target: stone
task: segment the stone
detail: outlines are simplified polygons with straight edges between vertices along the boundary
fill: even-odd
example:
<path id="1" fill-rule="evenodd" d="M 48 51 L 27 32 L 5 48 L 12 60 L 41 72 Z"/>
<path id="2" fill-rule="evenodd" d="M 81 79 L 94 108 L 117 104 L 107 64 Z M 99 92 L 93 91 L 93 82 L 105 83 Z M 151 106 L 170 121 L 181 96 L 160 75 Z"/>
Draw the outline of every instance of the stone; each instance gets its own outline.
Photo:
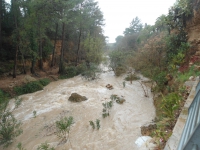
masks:
<path id="1" fill-rule="evenodd" d="M 86 100 L 88 99 L 84 96 L 82 96 L 76 93 L 72 93 L 68 100 L 72 102 L 81 102 Z"/>
<path id="2" fill-rule="evenodd" d="M 117 102 L 119 104 L 123 104 L 126 100 L 123 98 L 117 97 L 116 103 Z"/>
<path id="3" fill-rule="evenodd" d="M 194 76 L 190 76 L 189 79 L 190 81 L 194 81 L 195 79 L 195 77 Z"/>
<path id="4" fill-rule="evenodd" d="M 36 81 L 36 79 L 35 78 L 30 76 L 31 75 L 26 75 L 24 78 L 24 83 L 33 82 L 31 81 Z"/>

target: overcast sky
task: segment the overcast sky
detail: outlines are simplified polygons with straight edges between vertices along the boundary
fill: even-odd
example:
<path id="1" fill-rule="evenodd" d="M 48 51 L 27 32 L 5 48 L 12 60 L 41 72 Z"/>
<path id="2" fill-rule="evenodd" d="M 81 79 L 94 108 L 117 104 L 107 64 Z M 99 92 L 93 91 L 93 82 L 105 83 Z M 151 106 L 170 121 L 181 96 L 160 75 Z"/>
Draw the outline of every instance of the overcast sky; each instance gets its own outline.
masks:
<path id="1" fill-rule="evenodd" d="M 171 6 L 177 1 L 175 0 L 94 0 L 99 2 L 99 5 L 104 15 L 105 22 L 104 31 L 105 36 L 109 36 L 108 42 L 112 43 L 115 42 L 115 38 L 119 35 L 123 35 L 123 30 L 124 32 L 125 28 L 129 27 L 130 23 L 134 17 L 135 18 L 137 15 L 144 25 L 146 23 L 152 25 L 154 24 L 157 18 L 163 14 L 167 14 L 170 7 Z M 10 2 L 10 0 L 5 1 Z"/>
<path id="2" fill-rule="evenodd" d="M 103 12 L 105 21 L 104 34 L 109 37 L 108 41 L 111 43 L 115 42 L 115 38 L 119 35 L 123 35 L 123 30 L 124 32 L 125 28 L 129 27 L 130 23 L 134 17 L 135 18 L 137 15 L 144 25 L 144 23 L 146 23 L 152 25 L 154 24 L 157 18 L 163 14 L 167 14 L 170 7 L 171 6 L 177 1 L 175 0 L 95 0 L 98 1 L 102 12 Z"/>

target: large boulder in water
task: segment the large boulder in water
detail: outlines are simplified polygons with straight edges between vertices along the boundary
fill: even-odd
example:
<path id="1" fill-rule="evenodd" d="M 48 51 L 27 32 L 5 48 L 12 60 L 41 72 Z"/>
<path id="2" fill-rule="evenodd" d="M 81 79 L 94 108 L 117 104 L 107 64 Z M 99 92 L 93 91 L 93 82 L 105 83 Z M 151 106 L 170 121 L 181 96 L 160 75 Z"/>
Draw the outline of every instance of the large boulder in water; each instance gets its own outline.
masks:
<path id="1" fill-rule="evenodd" d="M 68 100 L 74 102 L 79 102 L 87 100 L 88 99 L 84 96 L 82 96 L 76 93 L 72 93 Z"/>

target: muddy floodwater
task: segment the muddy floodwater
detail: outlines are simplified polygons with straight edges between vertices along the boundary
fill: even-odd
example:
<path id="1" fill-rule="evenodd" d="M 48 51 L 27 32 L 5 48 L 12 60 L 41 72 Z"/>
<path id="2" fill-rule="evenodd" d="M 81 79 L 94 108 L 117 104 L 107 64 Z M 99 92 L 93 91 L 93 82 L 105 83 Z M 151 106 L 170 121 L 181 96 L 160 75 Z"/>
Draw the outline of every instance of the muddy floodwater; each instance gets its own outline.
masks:
<path id="1" fill-rule="evenodd" d="M 36 150 L 40 144 L 46 142 L 52 146 L 57 150 L 69 150 L 67 149 L 76 150 L 137 150 L 138 148 L 135 142 L 137 138 L 141 136 L 140 130 L 140 126 L 150 123 L 155 116 L 155 111 L 151 94 L 148 90 L 149 97 L 144 97 L 144 92 L 139 82 L 135 81 L 131 84 L 127 81 L 124 89 L 123 85 L 124 77 L 115 77 L 113 72 L 108 70 L 101 74 L 99 79 L 91 81 L 88 81 L 79 76 L 69 79 L 56 81 L 51 83 L 42 90 L 35 93 L 20 96 L 22 99 L 22 104 L 13 112 L 16 118 L 22 122 L 23 134 L 17 137 L 13 144 L 8 147 L 9 150 L 15 150 L 18 143 L 21 142 L 23 147 L 27 150 Z M 71 128 L 69 138 L 70 136 L 70 142 L 60 143 L 60 139 L 56 135 L 55 122 L 64 116 L 73 116 L 74 120 L 74 123 Z M 126 100 L 123 104 L 119 104 L 115 103 L 110 112 L 110 116 L 103 118 L 102 113 L 103 108 L 102 103 L 109 101 L 112 94 L 122 97 Z M 87 97 L 88 100 L 79 103 L 75 103 L 68 101 L 69 96 L 74 92 Z M 95 121 L 96 119 L 100 120 L 100 130 L 93 130 L 88 121 Z M 105 87 L 108 84 L 112 84 L 114 89 L 110 90 Z M 33 111 L 36 111 L 36 117 L 33 116 Z M 10 107 L 14 105 L 11 100 Z M 148 80 L 144 78 L 141 80 Z"/>

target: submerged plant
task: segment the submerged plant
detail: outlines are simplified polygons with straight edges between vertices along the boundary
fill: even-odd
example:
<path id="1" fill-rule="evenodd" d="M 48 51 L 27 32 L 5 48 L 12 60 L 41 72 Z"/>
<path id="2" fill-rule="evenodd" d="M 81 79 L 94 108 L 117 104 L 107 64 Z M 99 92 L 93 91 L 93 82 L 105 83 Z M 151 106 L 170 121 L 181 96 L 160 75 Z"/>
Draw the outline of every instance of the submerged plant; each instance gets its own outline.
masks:
<path id="1" fill-rule="evenodd" d="M 35 110 L 34 109 L 33 114 L 34 118 L 36 118 L 37 111 Z"/>
<path id="2" fill-rule="evenodd" d="M 23 98 L 15 97 L 15 108 L 16 108 L 20 107 L 18 106 L 21 105 L 22 99 Z"/>
<path id="3" fill-rule="evenodd" d="M 125 80 L 124 82 L 123 80 L 123 86 L 125 89 L 126 84 Z"/>
<path id="4" fill-rule="evenodd" d="M 39 145 L 37 149 L 38 150 L 55 150 L 55 148 L 51 147 L 50 149 L 50 145 L 46 142 L 45 143 L 41 143 L 40 147 Z"/>
<path id="5" fill-rule="evenodd" d="M 98 119 L 96 119 L 96 123 L 97 129 L 98 131 L 100 127 L 100 120 Z"/>
<path id="6" fill-rule="evenodd" d="M 95 125 L 93 121 L 89 121 L 89 122 L 93 129 L 95 129 Z"/>
<path id="7" fill-rule="evenodd" d="M 18 150 L 26 150 L 25 147 L 24 149 L 21 142 L 19 142 L 17 146 Z"/>
<path id="8" fill-rule="evenodd" d="M 56 121 L 56 125 L 57 131 L 56 133 L 58 137 L 62 139 L 61 141 L 62 143 L 62 141 L 67 142 L 68 139 L 69 141 L 69 136 L 70 128 L 74 122 L 73 118 L 71 115 L 70 117 L 66 117 L 62 118 L 58 121 Z"/>
<path id="9" fill-rule="evenodd" d="M 102 103 L 103 107 L 104 107 L 103 110 L 103 114 L 102 115 L 104 119 L 106 117 L 109 116 L 110 112 L 110 108 L 111 109 L 113 105 L 113 101 L 109 101 L 109 102 Z"/>

